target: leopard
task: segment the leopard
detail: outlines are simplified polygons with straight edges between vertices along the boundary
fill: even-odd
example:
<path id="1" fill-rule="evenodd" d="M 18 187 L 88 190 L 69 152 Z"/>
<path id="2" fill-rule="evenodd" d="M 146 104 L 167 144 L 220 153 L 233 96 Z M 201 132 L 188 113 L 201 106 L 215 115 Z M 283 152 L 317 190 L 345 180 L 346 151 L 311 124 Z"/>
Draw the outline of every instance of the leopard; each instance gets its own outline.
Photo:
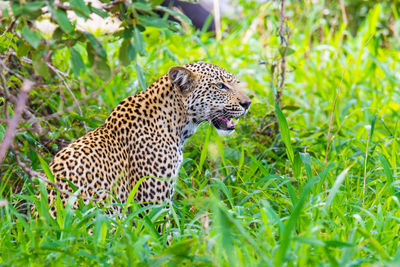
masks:
<path id="1" fill-rule="evenodd" d="M 193 135 L 201 122 L 210 122 L 220 135 L 230 135 L 234 130 L 239 118 L 248 112 L 251 102 L 250 98 L 246 95 L 238 79 L 223 68 L 212 64 L 201 61 L 168 68 L 168 72 L 153 83 L 145 90 L 126 98 L 115 107 L 102 125 L 74 141 L 59 151 L 54 157 L 49 166 L 56 188 L 48 185 L 48 199 L 51 217 L 56 218 L 56 204 L 57 190 L 59 191 L 62 203 L 65 206 L 71 193 L 79 189 L 79 196 L 85 204 L 92 200 L 100 202 L 126 203 L 133 188 L 138 184 L 133 200 L 139 203 L 162 203 L 173 199 L 174 187 L 180 166 L 183 160 L 183 148 L 186 140 Z M 73 208 L 77 207 L 76 201 Z"/>

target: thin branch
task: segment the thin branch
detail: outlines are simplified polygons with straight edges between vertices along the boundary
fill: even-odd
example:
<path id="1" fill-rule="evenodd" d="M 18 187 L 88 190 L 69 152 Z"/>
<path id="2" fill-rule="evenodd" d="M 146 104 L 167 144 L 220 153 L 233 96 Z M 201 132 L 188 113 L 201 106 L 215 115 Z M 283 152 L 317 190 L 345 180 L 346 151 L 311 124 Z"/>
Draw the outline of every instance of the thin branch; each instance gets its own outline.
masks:
<path id="1" fill-rule="evenodd" d="M 16 18 L 12 20 L 12 21 L 7 28 L 1 35 L 2 36 L 3 36 L 8 32 L 12 31 L 12 30 L 14 27 L 17 20 L 19 16 L 16 16 Z"/>
<path id="2" fill-rule="evenodd" d="M 340 0 L 340 2 L 339 0 L 340 4 L 342 15 L 343 20 L 346 26 L 348 23 L 348 21 L 346 12 L 345 7 L 344 0 Z"/>
<path id="3" fill-rule="evenodd" d="M 286 40 L 284 36 L 284 22 L 286 18 L 285 17 L 285 0 L 281 0 L 280 20 L 279 34 L 280 38 L 280 43 L 282 46 L 285 42 L 286 44 Z"/>
<path id="4" fill-rule="evenodd" d="M 397 28 L 396 30 L 395 21 L 392 17 L 389 21 L 389 28 L 392 32 L 394 37 L 396 38 L 398 43 L 400 43 L 400 37 L 397 31 L 399 29 Z"/>
<path id="5" fill-rule="evenodd" d="M 59 70 L 52 65 L 48 62 L 46 62 L 47 67 L 57 74 L 57 73 L 67 78 L 68 74 Z M 19 59 L 27 63 L 32 65 L 33 64 L 32 60 L 26 57 L 19 57 Z M 17 56 L 17 53 L 12 51 L 8 52 L 9 55 Z M 5 58 L 8 56 L 4 55 L 0 55 L 1 58 Z M 18 78 L 20 78 L 19 76 Z"/>
<path id="6" fill-rule="evenodd" d="M 10 96 L 10 95 L 6 81 L 3 71 L 0 71 L 0 76 L 1 80 L 2 88 L 3 95 L 5 99 L 4 107 L 4 113 L 7 120 L 9 119 L 8 103 Z M 4 61 L 3 63 L 0 59 L 0 65 L 4 68 L 2 69 L 7 70 L 3 67 L 5 66 Z"/>
<path id="7" fill-rule="evenodd" d="M 8 127 L 5 134 L 3 139 L 0 145 L 0 165 L 1 165 L 6 155 L 9 148 L 12 144 L 15 136 L 16 135 L 16 131 L 21 115 L 25 108 L 25 104 L 28 98 L 30 92 L 35 84 L 31 80 L 25 79 L 21 87 L 21 91 L 18 95 L 17 100 L 15 107 L 13 116 L 11 120 L 9 120 Z"/>
<path id="8" fill-rule="evenodd" d="M 285 0 L 281 0 L 280 20 L 279 33 L 280 41 L 280 45 L 284 47 L 284 51 L 283 55 L 281 55 L 280 69 L 280 73 L 278 74 L 280 77 L 280 82 L 278 86 L 277 84 L 277 90 L 275 98 L 275 102 L 279 105 L 282 93 L 282 89 L 283 89 L 285 83 L 286 67 L 286 59 L 289 46 L 290 33 L 288 29 L 287 20 L 285 13 Z M 286 39 L 285 37 L 286 34 Z"/>
<path id="9" fill-rule="evenodd" d="M 285 83 L 286 67 L 286 59 L 288 51 L 289 46 L 290 32 L 288 32 L 287 35 L 287 41 L 285 45 L 285 52 L 282 58 L 281 65 L 281 74 L 280 72 L 281 79 L 279 89 L 282 89 Z"/>
<path id="10" fill-rule="evenodd" d="M 0 64 L 4 69 L 5 70 L 10 73 L 17 77 L 18 79 L 23 80 L 24 78 L 24 77 L 20 75 L 20 74 L 9 68 L 8 68 L 4 62 L 5 61 L 0 60 Z M 2 55 L 0 55 L 0 58 L 6 58 L 6 56 Z"/>
<path id="11" fill-rule="evenodd" d="M 78 108 L 79 113 L 83 118 L 83 113 L 79 103 L 72 91 L 64 79 L 60 74 L 58 70 L 56 71 L 53 70 L 56 74 L 61 80 L 63 83 L 65 87 L 72 97 L 76 107 Z M 85 132 L 88 132 L 88 129 L 86 124 L 83 120 L 82 122 L 85 129 Z"/>

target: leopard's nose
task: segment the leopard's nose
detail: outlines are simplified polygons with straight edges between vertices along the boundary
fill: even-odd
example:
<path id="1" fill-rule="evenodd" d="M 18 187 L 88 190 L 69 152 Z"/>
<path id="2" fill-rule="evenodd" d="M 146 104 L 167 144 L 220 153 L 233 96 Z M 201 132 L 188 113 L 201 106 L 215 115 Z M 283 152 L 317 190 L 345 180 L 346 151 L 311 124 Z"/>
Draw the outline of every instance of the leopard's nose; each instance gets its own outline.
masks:
<path id="1" fill-rule="evenodd" d="M 244 109 L 248 109 L 251 103 L 251 101 L 249 100 L 244 101 L 240 102 L 240 104 Z"/>

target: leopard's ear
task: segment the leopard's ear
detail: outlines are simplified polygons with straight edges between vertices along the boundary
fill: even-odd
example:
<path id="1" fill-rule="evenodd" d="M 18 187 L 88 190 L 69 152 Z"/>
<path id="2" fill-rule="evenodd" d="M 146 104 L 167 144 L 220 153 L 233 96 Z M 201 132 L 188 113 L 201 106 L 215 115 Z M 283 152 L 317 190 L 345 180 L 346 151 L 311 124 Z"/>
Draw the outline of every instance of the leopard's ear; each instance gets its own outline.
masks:
<path id="1" fill-rule="evenodd" d="M 168 76 L 171 83 L 173 85 L 178 88 L 182 93 L 187 92 L 191 90 L 194 86 L 194 84 L 196 79 L 196 75 L 190 70 L 184 67 L 178 66 L 174 66 L 169 69 Z"/>

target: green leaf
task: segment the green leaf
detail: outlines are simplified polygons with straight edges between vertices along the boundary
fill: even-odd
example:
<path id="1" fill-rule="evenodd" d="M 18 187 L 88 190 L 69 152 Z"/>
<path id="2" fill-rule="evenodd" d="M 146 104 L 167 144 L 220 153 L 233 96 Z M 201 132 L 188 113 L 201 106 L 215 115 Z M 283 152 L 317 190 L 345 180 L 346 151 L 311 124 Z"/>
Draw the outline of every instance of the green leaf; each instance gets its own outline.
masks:
<path id="1" fill-rule="evenodd" d="M 135 185 L 129 194 L 127 199 L 126 202 L 127 206 L 126 204 L 124 211 L 125 214 L 128 208 L 129 208 L 129 204 L 131 204 L 134 199 L 135 196 L 138 189 L 142 182 L 146 179 L 152 178 L 153 179 L 158 179 L 160 178 L 155 178 L 147 176 L 143 177 L 136 182 Z"/>
<path id="2" fill-rule="evenodd" d="M 224 193 L 228 200 L 232 208 L 234 208 L 234 204 L 231 196 L 228 189 L 224 183 L 218 178 L 212 178 L 211 180 L 215 181 L 216 184 L 219 189 Z"/>
<path id="3" fill-rule="evenodd" d="M 364 236 L 366 240 L 371 247 L 372 250 L 376 252 L 376 254 L 380 255 L 382 258 L 386 259 L 390 259 L 389 255 L 387 253 L 385 248 L 375 239 L 371 236 L 370 232 L 366 230 L 361 227 L 357 227 L 357 231 L 363 236 Z"/>
<path id="4" fill-rule="evenodd" d="M 152 16 L 143 16 L 139 15 L 138 18 L 139 23 L 144 26 L 147 27 L 166 28 L 168 24 L 167 20 L 160 18 Z"/>
<path id="5" fill-rule="evenodd" d="M 91 6 L 91 4 L 89 4 L 89 6 L 92 12 L 98 15 L 103 18 L 107 18 L 109 16 L 108 13 L 102 10 Z"/>
<path id="6" fill-rule="evenodd" d="M 126 26 L 123 30 L 123 38 L 125 39 L 129 39 L 133 37 L 133 27 L 130 25 Z"/>
<path id="7" fill-rule="evenodd" d="M 234 256 L 232 255 L 234 247 L 233 240 L 233 233 L 234 233 L 231 221 L 230 221 L 228 216 L 225 211 L 222 207 L 217 207 L 215 212 L 218 224 L 218 229 L 221 236 L 222 242 L 222 248 L 224 248 L 230 262 L 230 266 L 234 266 L 233 264 Z"/>
<path id="8" fill-rule="evenodd" d="M 48 165 L 44 159 L 40 156 L 38 156 L 39 160 L 44 171 L 47 177 L 50 181 L 54 183 L 54 177 Z"/>
<path id="9" fill-rule="evenodd" d="M 291 236 L 292 232 L 296 225 L 296 223 L 300 216 L 301 211 L 311 191 L 312 187 L 318 180 L 318 178 L 307 181 L 307 184 L 303 188 L 300 198 L 297 203 L 290 216 L 285 226 L 282 234 L 281 241 L 280 245 L 275 255 L 275 266 L 283 266 L 287 251 L 291 240 Z"/>
<path id="10" fill-rule="evenodd" d="M 302 161 L 300 156 L 299 153 L 296 153 L 294 159 L 293 170 L 295 178 L 298 178 L 300 176 L 301 170 Z"/>
<path id="11" fill-rule="evenodd" d="M 198 170 L 200 174 L 202 171 L 203 165 L 205 162 L 207 156 L 208 150 L 208 146 L 211 134 L 212 127 L 208 127 L 207 130 L 205 138 L 202 145 L 202 148 L 200 156 L 199 164 L 198 165 Z"/>
<path id="12" fill-rule="evenodd" d="M 142 91 L 145 91 L 147 87 L 146 84 L 143 73 L 141 68 L 136 61 L 136 71 L 139 82 L 140 88 L 141 86 Z"/>
<path id="13" fill-rule="evenodd" d="M 40 184 L 40 200 L 38 210 L 39 214 L 41 217 L 45 217 L 45 221 L 48 222 L 50 222 L 51 221 L 49 212 L 48 193 L 45 184 L 45 182 L 41 180 L 39 180 Z M 43 160 L 42 158 L 41 163 Z M 39 159 L 41 159 L 40 156 Z"/>
<path id="14" fill-rule="evenodd" d="M 60 9 L 57 9 L 54 14 L 55 17 L 57 22 L 62 30 L 67 33 L 70 33 L 73 29 L 71 22 L 69 20 L 65 11 Z"/>
<path id="15" fill-rule="evenodd" d="M 292 201 L 293 208 L 294 207 L 295 207 L 297 203 L 298 199 L 297 198 L 297 194 L 296 196 L 295 190 L 293 186 L 289 181 L 286 185 L 287 185 L 289 195 Z"/>
<path id="16" fill-rule="evenodd" d="M 378 114 L 375 114 L 371 123 L 370 133 L 369 140 L 372 141 L 372 139 L 374 131 L 376 121 L 377 115 Z"/>
<path id="17" fill-rule="evenodd" d="M 62 29 L 58 26 L 54 31 L 52 37 L 53 39 L 57 41 L 61 40 L 62 37 L 64 33 Z"/>
<path id="18" fill-rule="evenodd" d="M 175 242 L 170 246 L 166 250 L 168 254 L 174 255 L 180 257 L 189 257 L 191 249 L 195 240 L 193 239 L 187 239 L 189 240 L 184 240 L 176 242 Z"/>
<path id="19" fill-rule="evenodd" d="M 279 124 L 279 128 L 281 133 L 282 139 L 286 147 L 286 149 L 287 155 L 293 167 L 294 161 L 294 154 L 293 149 L 291 143 L 290 133 L 288 125 L 286 119 L 278 105 L 275 102 L 275 107 L 278 120 Z"/>
<path id="20" fill-rule="evenodd" d="M 22 12 L 23 8 L 20 4 L 15 1 L 13 1 L 11 5 L 11 9 L 14 16 L 19 16 Z"/>
<path id="21" fill-rule="evenodd" d="M 108 227 L 107 226 L 106 219 L 105 215 L 101 214 L 98 214 L 96 218 L 94 223 L 93 238 L 97 244 L 103 244 L 105 241 L 107 235 L 107 231 Z"/>
<path id="22" fill-rule="evenodd" d="M 286 47 L 281 47 L 279 50 L 279 54 L 280 52 L 281 57 L 288 56 L 296 52 L 295 50 L 289 47 L 286 50 Z"/>
<path id="23" fill-rule="evenodd" d="M 190 19 L 185 15 L 181 13 L 170 9 L 166 7 L 161 6 L 157 6 L 156 9 L 156 10 L 163 11 L 168 14 L 180 20 L 189 25 L 192 25 L 192 23 Z"/>
<path id="24" fill-rule="evenodd" d="M 311 163 L 311 159 L 309 153 L 303 153 L 299 152 L 301 159 L 303 162 L 305 167 L 307 178 L 310 179 L 312 178 L 312 172 Z"/>
<path id="25" fill-rule="evenodd" d="M 28 55 L 29 51 L 30 51 L 30 47 L 27 42 L 19 42 L 17 52 L 17 56 L 19 57 L 23 57 L 27 55 Z"/>
<path id="26" fill-rule="evenodd" d="M 103 79 L 105 79 L 105 80 L 109 78 L 111 74 L 111 70 L 109 66 L 108 65 L 107 58 L 102 56 L 97 53 L 93 53 L 97 51 L 95 50 L 91 44 L 93 43 L 95 44 L 98 42 L 94 36 L 90 34 L 87 34 L 95 39 L 90 42 L 86 43 L 86 50 L 88 57 L 89 62 L 89 66 L 93 67 L 93 69 L 96 73 L 98 75 Z M 100 48 L 98 46 L 98 51 L 101 51 L 101 49 L 104 49 L 99 42 Z M 104 53 L 105 55 L 105 50 Z"/>
<path id="27" fill-rule="evenodd" d="M 111 70 L 109 66 L 106 58 L 95 56 L 94 65 L 93 64 L 94 70 L 98 76 L 104 80 L 106 80 L 110 77 L 111 73 Z"/>
<path id="28" fill-rule="evenodd" d="M 134 8 L 142 11 L 152 12 L 152 8 L 151 4 L 147 3 L 139 2 L 134 2 L 132 5 Z"/>
<path id="29" fill-rule="evenodd" d="M 3 125 L 0 124 L 0 140 L 3 140 L 5 132 L 5 127 L 4 129 Z M 4 103 L 4 98 L 1 97 L 0 100 L 0 104 L 3 105 Z"/>
<path id="30" fill-rule="evenodd" d="M 131 61 L 134 61 L 136 58 L 136 51 L 134 47 L 131 42 L 129 42 L 128 49 L 128 56 Z"/>
<path id="31" fill-rule="evenodd" d="M 102 57 L 105 58 L 107 57 L 107 54 L 103 46 L 91 33 L 85 32 L 84 31 L 85 36 L 86 36 L 90 43 L 92 48 L 95 50 L 96 54 L 97 54 Z"/>
<path id="32" fill-rule="evenodd" d="M 145 50 L 145 44 L 143 36 L 139 29 L 136 26 L 134 29 L 134 41 L 135 47 L 138 52 L 141 56 L 146 56 L 147 54 Z"/>
<path id="33" fill-rule="evenodd" d="M 122 43 L 119 52 L 119 59 L 124 66 L 125 66 L 129 65 L 132 61 L 134 61 L 136 57 L 136 53 L 135 49 L 131 43 L 130 40 L 125 39 Z"/>
<path id="34" fill-rule="evenodd" d="M 328 241 L 324 241 L 325 245 L 325 246 L 330 247 L 337 248 L 350 247 L 354 247 L 355 245 L 355 244 L 338 240 L 326 240 Z"/>
<path id="35" fill-rule="evenodd" d="M 373 9 L 370 10 L 367 18 L 368 24 L 368 31 L 369 35 L 371 35 L 375 34 L 379 19 L 380 15 L 381 7 L 378 3 L 377 5 L 375 5 Z"/>
<path id="36" fill-rule="evenodd" d="M 94 62 L 95 55 L 94 53 L 94 49 L 90 43 L 87 43 L 86 46 L 86 50 L 89 63 L 89 66 L 93 66 Z"/>
<path id="37" fill-rule="evenodd" d="M 90 9 L 86 5 L 83 0 L 71 0 L 70 3 L 70 7 L 74 10 L 77 15 L 85 18 L 89 18 L 90 16 Z"/>
<path id="38" fill-rule="evenodd" d="M 22 9 L 23 12 L 34 12 L 40 9 L 44 6 L 44 2 L 38 1 L 34 1 L 30 2 L 27 2 L 23 4 Z"/>
<path id="39" fill-rule="evenodd" d="M 49 71 L 45 61 L 43 59 L 41 53 L 36 53 L 33 57 L 32 62 L 33 60 L 33 65 L 34 69 L 37 74 L 42 76 L 47 79 L 49 78 Z"/>
<path id="40" fill-rule="evenodd" d="M 22 35 L 25 40 L 33 47 L 36 49 L 39 46 L 40 42 L 40 35 L 37 33 L 29 29 L 30 28 L 26 25 L 25 25 L 22 31 Z"/>
<path id="41" fill-rule="evenodd" d="M 334 183 L 334 184 L 331 189 L 326 201 L 325 209 L 328 210 L 332 203 L 334 197 L 337 193 L 348 171 L 351 167 L 353 165 L 351 165 L 340 173 Z"/>
<path id="42" fill-rule="evenodd" d="M 84 70 L 85 68 L 85 66 L 82 59 L 80 55 L 76 50 L 72 48 L 71 51 L 71 60 L 74 73 L 77 76 L 79 76 L 80 72 L 80 70 Z"/>
<path id="43" fill-rule="evenodd" d="M 160 235 L 158 231 L 156 231 L 156 227 L 149 217 L 150 216 L 144 215 L 143 214 L 144 220 L 143 222 L 146 227 L 153 236 L 157 239 L 161 238 L 160 237 Z"/>
<path id="44" fill-rule="evenodd" d="M 390 195 L 393 195 L 394 191 L 394 188 L 392 184 L 394 180 L 393 175 L 390 164 L 384 155 L 380 153 L 378 153 L 378 156 L 381 162 L 382 166 L 384 170 L 385 175 L 387 179 L 388 186 L 390 191 Z"/>

